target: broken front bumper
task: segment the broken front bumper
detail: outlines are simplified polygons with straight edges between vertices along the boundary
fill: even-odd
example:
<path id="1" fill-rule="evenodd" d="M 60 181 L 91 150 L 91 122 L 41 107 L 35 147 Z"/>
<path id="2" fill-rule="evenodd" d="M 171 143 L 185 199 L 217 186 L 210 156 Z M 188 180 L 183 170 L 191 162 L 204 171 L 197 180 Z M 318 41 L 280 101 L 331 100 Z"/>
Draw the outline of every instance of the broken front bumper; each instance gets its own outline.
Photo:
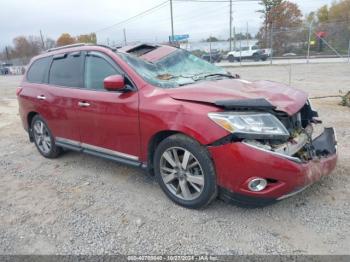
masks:
<path id="1" fill-rule="evenodd" d="M 276 153 L 239 142 L 226 144 L 218 146 L 210 146 L 208 148 L 212 155 L 215 164 L 218 184 L 222 190 L 225 199 L 229 199 L 235 202 L 253 204 L 254 202 L 263 204 L 280 200 L 295 194 L 301 191 L 324 176 L 329 174 L 334 170 L 337 161 L 336 138 L 335 132 L 333 128 L 326 128 L 320 136 L 313 140 L 312 144 L 314 148 L 315 155 L 310 161 L 303 161 L 296 157 L 292 157 Z M 268 185 L 264 190 L 257 192 L 252 192 L 248 187 L 248 183 L 251 179 L 257 177 L 263 178 L 268 181 Z"/>

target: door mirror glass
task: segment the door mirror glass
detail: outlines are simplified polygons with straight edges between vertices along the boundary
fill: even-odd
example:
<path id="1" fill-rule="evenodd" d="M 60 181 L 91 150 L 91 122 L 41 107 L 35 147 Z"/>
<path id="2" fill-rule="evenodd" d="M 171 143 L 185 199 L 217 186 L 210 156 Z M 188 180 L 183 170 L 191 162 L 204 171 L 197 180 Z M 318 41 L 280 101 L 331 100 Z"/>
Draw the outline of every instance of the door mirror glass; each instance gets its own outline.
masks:
<path id="1" fill-rule="evenodd" d="M 104 79 L 104 88 L 109 91 L 120 91 L 125 88 L 125 80 L 124 76 L 120 75 L 111 75 L 113 76 L 108 76 L 108 77 Z"/>

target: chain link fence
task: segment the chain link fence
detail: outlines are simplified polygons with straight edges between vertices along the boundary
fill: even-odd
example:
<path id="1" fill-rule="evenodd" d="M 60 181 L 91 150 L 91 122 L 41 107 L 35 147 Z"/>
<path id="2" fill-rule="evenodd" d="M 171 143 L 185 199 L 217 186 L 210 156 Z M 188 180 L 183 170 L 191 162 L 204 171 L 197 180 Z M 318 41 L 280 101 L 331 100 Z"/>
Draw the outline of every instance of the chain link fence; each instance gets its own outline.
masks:
<path id="1" fill-rule="evenodd" d="M 305 23 L 301 26 L 296 28 L 289 28 L 277 29 L 273 27 L 261 33 L 259 39 L 241 38 L 232 40 L 232 50 L 237 57 L 233 61 L 243 62 L 268 63 L 279 63 L 278 60 L 292 60 L 299 63 L 302 62 L 307 63 L 313 60 L 320 62 L 332 61 L 326 59 L 335 59 L 336 62 L 350 62 L 350 24 L 343 21 L 337 21 L 330 23 L 315 23 L 313 22 Z M 199 56 L 204 57 L 212 56 L 216 58 L 218 51 L 221 55 L 222 60 L 218 61 L 214 58 L 211 62 L 220 62 L 227 59 L 230 45 L 229 41 L 202 42 L 191 41 L 180 43 L 181 47 L 190 51 Z M 261 49 L 264 54 L 268 56 L 267 62 L 261 61 L 257 61 L 257 57 L 252 56 Z M 238 35 L 243 36 L 254 35 L 255 32 L 246 32 L 239 32 Z"/>

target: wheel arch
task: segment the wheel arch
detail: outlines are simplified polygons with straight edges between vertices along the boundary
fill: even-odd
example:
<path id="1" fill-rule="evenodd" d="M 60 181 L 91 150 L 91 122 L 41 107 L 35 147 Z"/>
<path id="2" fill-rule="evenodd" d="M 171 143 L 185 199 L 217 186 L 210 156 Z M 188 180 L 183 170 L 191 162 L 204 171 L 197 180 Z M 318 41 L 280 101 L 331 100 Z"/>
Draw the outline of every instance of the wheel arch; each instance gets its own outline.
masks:
<path id="1" fill-rule="evenodd" d="M 153 165 L 154 153 L 157 147 L 163 140 L 172 135 L 177 134 L 181 134 L 187 137 L 196 141 L 200 144 L 202 145 L 206 145 L 208 144 L 206 140 L 198 133 L 197 133 L 193 130 L 188 128 L 186 129 L 181 128 L 177 129 L 178 128 L 174 129 L 163 130 L 159 131 L 153 135 L 152 136 L 149 140 L 147 147 L 147 168 L 150 174 L 153 174 Z"/>
<path id="2" fill-rule="evenodd" d="M 168 137 L 175 134 L 183 134 L 182 132 L 173 130 L 162 130 L 164 131 L 160 131 L 153 135 L 149 141 L 147 149 L 147 168 L 150 174 L 154 175 L 154 171 L 153 162 L 155 150 L 161 141 L 162 141 Z"/>
<path id="3" fill-rule="evenodd" d="M 33 111 L 29 112 L 27 115 L 27 119 L 28 131 L 30 142 L 33 142 L 34 140 L 31 127 L 31 124 L 34 117 L 40 113 Z"/>

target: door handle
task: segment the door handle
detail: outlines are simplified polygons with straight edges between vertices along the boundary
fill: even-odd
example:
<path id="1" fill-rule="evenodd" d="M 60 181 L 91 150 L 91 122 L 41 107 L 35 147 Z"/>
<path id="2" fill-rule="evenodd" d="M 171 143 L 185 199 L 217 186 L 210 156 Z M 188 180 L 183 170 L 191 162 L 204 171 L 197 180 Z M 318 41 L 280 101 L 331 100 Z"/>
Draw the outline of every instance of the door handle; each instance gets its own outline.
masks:
<path id="1" fill-rule="evenodd" d="M 90 105 L 90 103 L 82 101 L 78 102 L 78 105 L 81 107 L 89 107 Z"/>
<path id="2" fill-rule="evenodd" d="M 47 98 L 43 95 L 39 95 L 38 94 L 37 99 L 41 100 L 45 100 Z"/>

